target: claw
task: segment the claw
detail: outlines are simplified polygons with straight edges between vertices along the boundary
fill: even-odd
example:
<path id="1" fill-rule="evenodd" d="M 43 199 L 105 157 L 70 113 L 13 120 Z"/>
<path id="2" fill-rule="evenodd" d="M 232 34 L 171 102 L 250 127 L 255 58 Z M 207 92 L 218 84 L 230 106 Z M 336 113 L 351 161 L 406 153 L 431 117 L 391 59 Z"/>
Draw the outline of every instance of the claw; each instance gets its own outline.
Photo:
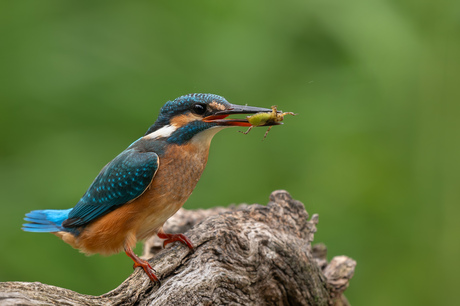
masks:
<path id="1" fill-rule="evenodd" d="M 194 250 L 194 247 L 192 243 L 185 235 L 181 234 L 170 234 L 164 233 L 162 230 L 157 233 L 157 234 L 160 239 L 166 239 L 163 243 L 163 247 L 166 247 L 167 244 L 178 241 L 183 243 L 189 247 L 189 249 Z"/>
<path id="2" fill-rule="evenodd" d="M 150 279 L 153 283 L 158 283 L 161 287 L 161 283 L 155 274 L 154 270 L 148 262 L 139 258 L 132 250 L 131 248 L 127 247 L 125 247 L 125 252 L 134 262 L 133 268 L 142 267 L 145 272 Z"/>

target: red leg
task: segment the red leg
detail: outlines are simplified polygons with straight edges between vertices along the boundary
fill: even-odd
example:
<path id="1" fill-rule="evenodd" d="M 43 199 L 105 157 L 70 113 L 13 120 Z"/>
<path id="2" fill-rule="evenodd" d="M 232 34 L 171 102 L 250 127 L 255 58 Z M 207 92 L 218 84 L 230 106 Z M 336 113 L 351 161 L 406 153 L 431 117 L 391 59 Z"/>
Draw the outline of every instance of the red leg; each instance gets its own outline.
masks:
<path id="1" fill-rule="evenodd" d="M 192 243 L 185 235 L 181 234 L 170 234 L 164 233 L 162 229 L 160 229 L 157 234 L 157 236 L 161 239 L 166 239 L 163 243 L 163 247 L 166 247 L 167 244 L 177 241 L 179 241 L 183 243 L 189 247 L 189 249 L 194 250 L 194 247 Z"/>
<path id="2" fill-rule="evenodd" d="M 154 273 L 153 269 L 147 261 L 141 259 L 135 254 L 134 253 L 131 248 L 127 247 L 125 247 L 125 252 L 134 262 L 134 264 L 133 268 L 139 267 L 143 268 L 145 272 L 152 282 L 157 282 L 161 284 L 161 283 Z"/>

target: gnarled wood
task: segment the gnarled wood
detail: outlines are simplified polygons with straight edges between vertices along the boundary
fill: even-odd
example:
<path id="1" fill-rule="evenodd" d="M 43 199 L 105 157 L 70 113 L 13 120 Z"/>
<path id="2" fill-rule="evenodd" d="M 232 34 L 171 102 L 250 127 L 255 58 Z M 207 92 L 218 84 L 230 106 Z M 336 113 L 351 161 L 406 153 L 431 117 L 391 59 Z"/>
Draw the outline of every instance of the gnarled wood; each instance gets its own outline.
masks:
<path id="1" fill-rule="evenodd" d="M 165 224 L 165 232 L 185 232 L 195 245 L 195 252 L 190 252 L 186 246 L 176 244 L 160 252 L 162 242 L 154 238 L 146 242 L 143 257 L 155 256 L 149 261 L 162 281 L 162 286 L 152 283 L 141 269 L 137 270 L 115 290 L 101 296 L 92 296 L 84 295 L 65 289 L 39 283 L 12 282 L 0 283 L 0 305 L 38 305 L 55 304 L 78 305 L 129 305 L 133 304 L 172 305 L 210 305 L 231 304 L 256 305 L 349 305 L 342 294 L 353 274 L 356 262 L 345 256 L 335 257 L 328 265 L 326 259 L 326 249 L 324 245 L 311 246 L 319 217 L 315 215 L 310 219 L 301 202 L 292 199 L 286 191 L 274 191 L 267 206 L 257 205 L 242 205 L 235 207 L 204 210 L 181 210 Z"/>

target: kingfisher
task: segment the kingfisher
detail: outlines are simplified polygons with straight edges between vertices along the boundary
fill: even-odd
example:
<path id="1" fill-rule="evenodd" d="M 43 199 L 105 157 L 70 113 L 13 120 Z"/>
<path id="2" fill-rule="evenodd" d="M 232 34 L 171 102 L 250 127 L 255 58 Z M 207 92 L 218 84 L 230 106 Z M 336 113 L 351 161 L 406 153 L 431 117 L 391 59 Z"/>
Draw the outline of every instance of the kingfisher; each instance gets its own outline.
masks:
<path id="1" fill-rule="evenodd" d="M 216 132 L 228 127 L 237 126 L 247 127 L 252 125 L 247 119 L 226 118 L 234 114 L 254 114 L 260 112 L 271 112 L 271 109 L 231 104 L 223 97 L 212 94 L 189 94 L 167 102 L 160 110 L 158 118 L 142 137 L 135 141 L 125 150 L 104 166 L 82 197 L 73 208 L 62 210 L 35 210 L 26 214 L 23 230 L 30 232 L 51 232 L 73 247 L 88 255 L 94 254 L 109 255 L 124 251 L 134 262 L 134 268 L 141 267 L 153 283 L 160 282 L 153 269 L 147 261 L 139 258 L 132 250 L 136 243 L 154 234 L 164 240 L 163 246 L 176 241 L 183 243 L 193 251 L 194 245 L 184 234 L 172 234 L 163 232 L 163 224 L 183 206 L 195 187 L 206 165 L 211 141 Z"/>

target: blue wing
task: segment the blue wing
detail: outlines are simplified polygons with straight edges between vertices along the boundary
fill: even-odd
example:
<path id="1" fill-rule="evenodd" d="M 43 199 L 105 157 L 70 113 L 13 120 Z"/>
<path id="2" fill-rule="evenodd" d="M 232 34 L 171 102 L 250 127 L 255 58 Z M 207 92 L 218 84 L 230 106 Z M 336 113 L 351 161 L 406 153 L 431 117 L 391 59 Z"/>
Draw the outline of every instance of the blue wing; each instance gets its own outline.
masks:
<path id="1" fill-rule="evenodd" d="M 133 148 L 124 151 L 103 168 L 84 195 L 70 213 L 68 217 L 61 225 L 70 228 L 84 225 L 114 210 L 120 206 L 135 199 L 141 195 L 150 184 L 158 168 L 159 163 L 159 159 L 157 154 L 153 152 L 141 152 Z"/>

